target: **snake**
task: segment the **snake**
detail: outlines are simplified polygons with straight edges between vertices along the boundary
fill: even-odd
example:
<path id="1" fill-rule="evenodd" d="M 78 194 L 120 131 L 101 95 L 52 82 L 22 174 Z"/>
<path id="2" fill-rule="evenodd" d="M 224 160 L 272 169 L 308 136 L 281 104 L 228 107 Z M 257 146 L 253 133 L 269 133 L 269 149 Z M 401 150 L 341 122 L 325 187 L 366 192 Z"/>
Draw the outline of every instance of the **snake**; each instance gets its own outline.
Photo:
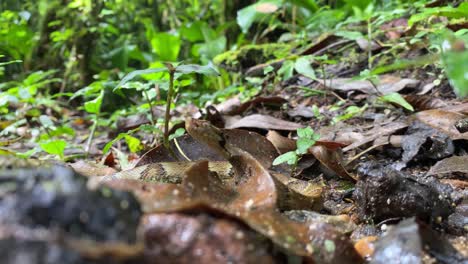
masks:
<path id="1" fill-rule="evenodd" d="M 210 171 L 216 173 L 221 180 L 227 180 L 232 179 L 235 175 L 235 171 L 229 160 L 243 151 L 249 152 L 246 148 L 258 148 L 250 143 L 248 137 L 241 146 L 230 136 L 231 130 L 217 128 L 207 121 L 195 119 L 188 119 L 186 122 L 186 131 L 193 139 L 202 143 L 226 159 L 225 161 L 209 161 L 208 166 Z M 121 171 L 110 175 L 90 178 L 89 186 L 95 186 L 107 181 L 120 180 L 135 180 L 149 182 L 169 183 L 178 184 L 182 182 L 185 172 L 197 162 L 191 161 L 177 161 L 175 162 L 162 162 L 150 163 L 127 170 Z M 318 199 L 322 194 L 323 184 L 312 183 L 275 172 L 269 171 L 275 181 L 280 184 L 279 188 L 285 200 L 297 200 L 297 197 L 309 199 Z M 272 166 L 270 157 L 256 153 L 255 157 L 267 170 Z M 238 131 L 233 133 L 239 133 Z M 270 143 L 271 147 L 274 148 Z"/>

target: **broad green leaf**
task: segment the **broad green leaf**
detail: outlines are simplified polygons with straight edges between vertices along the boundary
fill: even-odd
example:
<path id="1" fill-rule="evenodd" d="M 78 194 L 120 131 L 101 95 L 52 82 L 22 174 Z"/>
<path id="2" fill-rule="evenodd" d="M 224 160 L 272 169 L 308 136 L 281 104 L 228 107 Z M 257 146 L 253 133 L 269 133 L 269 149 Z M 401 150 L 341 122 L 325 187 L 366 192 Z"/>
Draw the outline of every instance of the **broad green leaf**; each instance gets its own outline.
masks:
<path id="1" fill-rule="evenodd" d="M 93 100 L 85 102 L 84 106 L 85 110 L 89 113 L 96 114 L 100 112 L 100 110 L 104 94 L 104 90 L 101 90 L 101 92 L 98 97 L 97 97 Z"/>
<path id="2" fill-rule="evenodd" d="M 227 39 L 225 36 L 221 36 L 217 38 L 206 42 L 202 44 L 199 44 L 198 52 L 200 56 L 204 59 L 204 61 L 208 60 L 212 60 L 217 55 L 222 53 L 225 52 L 227 43 Z"/>
<path id="3" fill-rule="evenodd" d="M 334 35 L 339 36 L 340 36 L 347 39 L 354 40 L 354 41 L 358 39 L 365 38 L 363 34 L 361 32 L 355 31 L 338 31 L 334 33 Z"/>
<path id="4" fill-rule="evenodd" d="M 309 57 L 301 57 L 296 60 L 294 67 L 297 72 L 313 80 L 317 79 L 316 78 L 315 72 L 311 66 L 310 61 L 308 58 Z"/>
<path id="5" fill-rule="evenodd" d="M 297 133 L 299 138 L 312 138 L 312 137 L 314 134 L 314 130 L 310 127 L 304 127 L 306 128 L 301 128 L 297 129 Z"/>
<path id="6" fill-rule="evenodd" d="M 173 140 L 173 139 L 181 136 L 185 134 L 185 129 L 183 128 L 178 128 L 174 133 L 169 136 L 169 140 Z"/>
<path id="7" fill-rule="evenodd" d="M 346 3 L 351 6 L 354 7 L 358 8 L 362 10 L 365 10 L 373 0 L 345 0 Z"/>
<path id="8" fill-rule="evenodd" d="M 296 141 L 297 151 L 296 149 L 297 154 L 302 155 L 307 153 L 309 148 L 314 145 L 316 141 L 310 138 L 300 138 Z"/>
<path id="9" fill-rule="evenodd" d="M 294 66 L 294 62 L 287 60 L 289 61 L 285 61 L 282 66 L 278 71 L 278 74 L 283 77 L 281 78 L 284 80 L 286 80 L 292 77 L 293 76 Z"/>
<path id="10" fill-rule="evenodd" d="M 125 133 L 120 133 L 118 136 L 111 141 L 106 144 L 103 149 L 103 154 L 106 154 L 110 149 L 114 143 L 120 140 L 129 134 Z"/>
<path id="11" fill-rule="evenodd" d="M 158 55 L 160 60 L 165 61 L 177 61 L 179 53 L 181 46 L 181 41 L 179 37 L 165 32 L 161 33 L 155 33 L 151 41 L 151 44 L 154 52 Z"/>
<path id="12" fill-rule="evenodd" d="M 398 93 L 394 92 L 380 97 L 381 100 L 385 102 L 388 102 L 397 104 L 401 106 L 410 111 L 414 111 L 414 108 Z"/>
<path id="13" fill-rule="evenodd" d="M 450 83 L 453 87 L 455 92 L 458 96 L 462 98 L 468 96 L 468 50 L 464 49 L 466 50 L 458 51 L 449 50 L 442 53 L 442 60 L 444 69 L 446 74 L 449 79 Z M 465 47 L 468 42 L 465 42 Z M 464 41 L 460 39 L 459 41 Z"/>
<path id="14" fill-rule="evenodd" d="M 242 9 L 237 12 L 237 23 L 241 28 L 243 33 L 247 33 L 249 29 L 254 22 L 258 21 L 263 18 L 270 15 L 268 12 L 262 12 L 262 6 L 269 5 L 273 7 L 279 8 L 283 2 L 280 0 L 263 0 L 248 6 Z"/>
<path id="15" fill-rule="evenodd" d="M 295 5 L 306 8 L 307 9 L 311 12 L 314 12 L 318 10 L 318 7 L 317 3 L 313 0 L 287 0 L 287 1 L 292 3 Z"/>
<path id="16" fill-rule="evenodd" d="M 187 23 L 181 27 L 179 31 L 181 36 L 191 42 L 203 41 L 204 37 L 202 32 L 202 28 L 206 26 L 208 26 L 204 24 L 207 22 L 198 21 L 194 22 Z"/>
<path id="17" fill-rule="evenodd" d="M 67 145 L 67 142 L 63 140 L 54 140 L 45 142 L 39 144 L 42 149 L 49 154 L 58 155 L 62 160 L 64 156 L 64 151 Z"/>
<path id="18" fill-rule="evenodd" d="M 143 149 L 143 145 L 142 145 L 140 140 L 134 137 L 129 135 L 125 135 L 125 140 L 128 146 L 130 151 L 133 153 L 135 153 Z"/>
<path id="19" fill-rule="evenodd" d="M 275 166 L 284 163 L 288 163 L 286 164 L 293 165 L 297 163 L 298 157 L 295 151 L 289 151 L 291 152 L 287 152 L 279 156 L 273 161 L 273 165 Z"/>
<path id="20" fill-rule="evenodd" d="M 150 69 L 140 70 L 133 71 L 126 75 L 114 89 L 114 92 L 117 88 L 118 89 L 123 85 L 137 76 L 144 74 L 158 73 L 161 72 L 168 72 L 168 70 L 166 67 L 163 67 L 159 68 L 154 68 Z"/>

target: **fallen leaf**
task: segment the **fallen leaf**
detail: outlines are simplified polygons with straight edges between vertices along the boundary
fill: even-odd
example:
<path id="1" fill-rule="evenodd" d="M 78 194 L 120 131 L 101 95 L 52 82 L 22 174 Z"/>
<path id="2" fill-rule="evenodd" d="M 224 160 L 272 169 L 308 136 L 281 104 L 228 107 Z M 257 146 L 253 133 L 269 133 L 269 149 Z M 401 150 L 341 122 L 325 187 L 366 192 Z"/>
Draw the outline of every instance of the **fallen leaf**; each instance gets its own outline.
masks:
<path id="1" fill-rule="evenodd" d="M 317 79 L 321 84 L 331 88 L 332 89 L 346 92 L 351 91 L 360 91 L 367 94 L 376 94 L 375 88 L 370 81 L 364 80 L 354 80 L 351 78 L 336 78 L 334 79 Z M 382 75 L 378 83 L 377 88 L 380 93 L 386 95 L 394 92 L 398 92 L 405 88 L 414 88 L 421 82 L 418 80 L 406 78 L 402 79 L 398 77 L 389 75 Z"/>
<path id="2" fill-rule="evenodd" d="M 431 167 L 430 171 L 427 173 L 430 175 L 435 175 L 451 173 L 458 172 L 468 174 L 468 155 L 463 155 L 465 156 L 454 156 L 438 161 L 435 165 Z"/>
<path id="3" fill-rule="evenodd" d="M 255 128 L 267 130 L 280 130 L 293 131 L 304 126 L 297 123 L 295 123 L 276 118 L 271 116 L 258 114 L 252 114 L 254 115 L 247 116 L 239 119 L 233 120 L 233 118 L 227 118 L 226 123 L 226 128 L 239 128 L 243 127 L 248 128 Z"/>
<path id="4" fill-rule="evenodd" d="M 343 166 L 343 159 L 337 150 L 331 150 L 323 146 L 312 146 L 309 150 L 321 164 L 335 173 L 339 176 L 347 180 L 355 182 L 357 178 L 349 173 L 347 171 Z"/>
<path id="5" fill-rule="evenodd" d="M 433 110 L 428 110 L 420 112 L 415 114 L 416 119 L 448 135 L 452 140 L 463 139 L 468 140 L 468 132 L 461 133 L 456 129 L 455 124 L 460 120 L 466 117 L 465 115 L 460 113 L 442 110 L 443 109 L 431 109 Z"/>

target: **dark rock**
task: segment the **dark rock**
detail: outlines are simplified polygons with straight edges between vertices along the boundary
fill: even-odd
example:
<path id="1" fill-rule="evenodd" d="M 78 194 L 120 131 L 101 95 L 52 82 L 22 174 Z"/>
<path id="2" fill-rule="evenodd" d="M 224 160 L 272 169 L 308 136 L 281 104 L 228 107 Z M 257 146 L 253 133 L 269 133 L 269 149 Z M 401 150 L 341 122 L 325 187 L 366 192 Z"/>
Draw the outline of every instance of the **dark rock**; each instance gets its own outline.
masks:
<path id="1" fill-rule="evenodd" d="M 82 261 L 89 257 L 85 251 L 95 256 L 95 261 L 102 261 L 103 256 L 115 255 L 122 256 L 122 252 L 132 252 L 120 259 L 111 261 L 115 263 L 125 263 L 129 259 L 137 257 L 139 245 L 137 235 L 137 229 L 142 213 L 138 202 L 131 193 L 109 189 L 105 187 L 92 191 L 86 188 L 86 178 L 75 173 L 70 169 L 64 166 L 43 162 L 35 164 L 22 161 L 12 161 L 13 165 L 5 166 L 0 171 L 0 252 L 8 251 L 8 261 L 3 263 L 91 263 Z M 28 258 L 35 258 L 34 262 L 27 262 Z M 17 261 L 24 258 L 26 262 Z"/>
<path id="2" fill-rule="evenodd" d="M 360 218 L 363 220 L 371 219 L 378 222 L 391 218 L 402 218 L 414 216 L 426 221 L 435 222 L 439 222 L 452 213 L 454 209 L 452 205 L 453 201 L 450 197 L 452 190 L 450 186 L 442 184 L 432 177 L 428 177 L 424 179 L 419 179 L 395 170 L 388 166 L 383 166 L 375 162 L 369 162 L 363 164 L 358 170 L 360 174 L 360 179 L 356 185 L 356 189 L 354 195 Z"/>
<path id="3" fill-rule="evenodd" d="M 402 147 L 403 151 L 402 158 L 402 163 L 399 167 L 404 167 L 409 162 L 413 160 L 423 160 L 428 159 L 439 160 L 453 154 L 455 149 L 453 142 L 449 137 L 449 136 L 431 127 L 420 122 L 414 122 L 408 129 L 402 140 Z"/>
<path id="4" fill-rule="evenodd" d="M 468 233 L 468 198 L 466 198 L 455 208 L 455 212 L 448 217 L 448 231 L 451 233 L 459 235 L 463 235 Z"/>
<path id="5" fill-rule="evenodd" d="M 403 221 L 395 226 L 391 226 L 388 232 L 381 238 L 377 241 L 375 251 L 371 263 L 376 264 L 398 263 L 403 264 L 423 263 L 423 254 L 428 253 L 437 260 L 437 263 L 450 264 L 457 264 L 468 263 L 454 247 L 443 237 L 424 224 L 419 222 L 412 218 Z"/>

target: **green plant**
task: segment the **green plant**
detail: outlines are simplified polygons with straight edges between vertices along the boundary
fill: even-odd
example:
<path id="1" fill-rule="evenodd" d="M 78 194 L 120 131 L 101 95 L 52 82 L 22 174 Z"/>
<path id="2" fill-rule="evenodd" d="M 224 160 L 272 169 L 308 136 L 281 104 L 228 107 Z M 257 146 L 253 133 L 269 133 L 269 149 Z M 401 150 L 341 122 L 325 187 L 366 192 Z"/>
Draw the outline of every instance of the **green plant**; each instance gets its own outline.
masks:
<path id="1" fill-rule="evenodd" d="M 293 174 L 297 167 L 298 162 L 303 155 L 307 153 L 309 148 L 313 146 L 316 142 L 316 141 L 320 139 L 320 135 L 315 133 L 313 129 L 309 127 L 297 129 L 298 138 L 296 142 L 296 150 L 287 152 L 279 156 L 273 161 L 273 165 L 278 165 L 284 163 L 286 163 L 291 166 Z"/>
<path id="2" fill-rule="evenodd" d="M 176 79 L 183 75 L 195 73 L 206 75 L 220 75 L 212 66 L 208 65 L 204 66 L 193 64 L 183 64 L 179 65 L 174 63 L 164 63 L 165 67 L 134 71 L 125 76 L 117 86 L 114 90 L 116 90 L 123 86 L 127 82 L 139 75 L 165 72 L 169 74 L 168 85 L 168 91 L 166 99 L 166 108 L 164 122 L 164 145 L 169 149 L 169 128 L 171 105 L 176 92 L 174 85 Z"/>

